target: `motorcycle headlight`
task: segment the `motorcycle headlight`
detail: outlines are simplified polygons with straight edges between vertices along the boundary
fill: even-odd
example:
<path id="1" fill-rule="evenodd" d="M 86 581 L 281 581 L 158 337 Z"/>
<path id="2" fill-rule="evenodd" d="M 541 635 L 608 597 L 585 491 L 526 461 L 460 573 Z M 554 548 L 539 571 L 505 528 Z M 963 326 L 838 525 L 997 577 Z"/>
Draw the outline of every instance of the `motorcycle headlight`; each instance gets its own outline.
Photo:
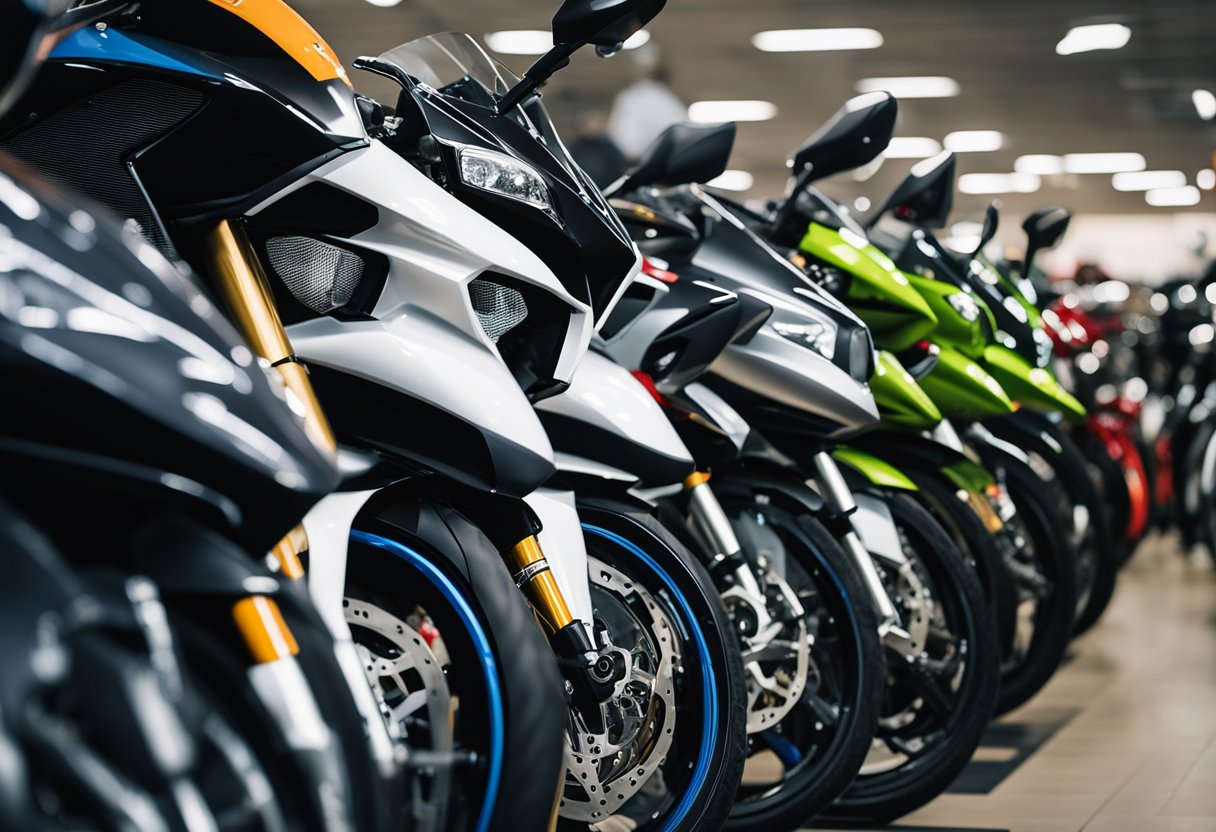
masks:
<path id="1" fill-rule="evenodd" d="M 828 360 L 832 360 L 834 356 L 837 337 L 837 326 L 829 320 L 795 323 L 773 322 L 773 330 L 783 337 L 800 345 L 812 349 Z"/>
<path id="2" fill-rule="evenodd" d="M 459 148 L 459 176 L 466 185 L 528 204 L 552 212 L 554 208 L 547 188 L 539 173 L 530 165 L 504 154 L 472 147 Z"/>
<path id="3" fill-rule="evenodd" d="M 959 291 L 948 296 L 948 301 L 954 310 L 969 323 L 975 322 L 979 318 L 980 312 L 979 307 L 971 296 L 965 292 Z"/>

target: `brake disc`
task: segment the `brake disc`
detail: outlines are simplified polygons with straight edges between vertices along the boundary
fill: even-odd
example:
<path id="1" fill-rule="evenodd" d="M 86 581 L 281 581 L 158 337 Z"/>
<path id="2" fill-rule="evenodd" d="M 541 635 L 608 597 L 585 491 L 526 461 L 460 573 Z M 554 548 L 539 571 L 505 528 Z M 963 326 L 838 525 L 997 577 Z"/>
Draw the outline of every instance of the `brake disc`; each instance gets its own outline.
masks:
<path id="1" fill-rule="evenodd" d="M 756 574 L 765 598 L 759 598 L 740 587 L 733 587 L 720 595 L 732 619 L 740 615 L 740 606 L 749 606 L 749 618 L 756 622 L 753 635 L 741 635 L 748 696 L 747 732 L 751 734 L 770 728 L 786 716 L 798 702 L 806 686 L 811 645 L 802 607 L 791 587 L 764 562 Z"/>
<path id="2" fill-rule="evenodd" d="M 720 595 L 741 639 L 748 698 L 747 733 L 753 734 L 772 727 L 787 715 L 799 701 L 807 685 L 813 636 L 808 634 L 805 611 L 795 592 L 775 567 L 774 562 L 783 563 L 786 556 L 783 542 L 770 526 L 756 523 L 745 517 L 746 526 L 737 532 L 745 539 L 758 564 L 752 571 L 763 598 L 735 584 Z M 747 626 L 738 625 L 741 620 L 747 620 Z"/>
<path id="3" fill-rule="evenodd" d="M 372 639 L 356 639 L 356 649 L 367 678 L 391 733 L 411 741 L 414 748 L 420 747 L 418 738 L 408 738 L 407 726 L 418 722 L 424 711 L 429 737 L 425 749 L 439 759 L 451 759 L 454 746 L 453 729 L 453 709 L 458 701 L 452 697 L 444 670 L 449 661 L 441 636 L 435 635 L 431 643 L 417 630 L 430 623 L 421 610 L 407 622 L 379 607 L 356 598 L 346 597 L 344 601 L 346 622 L 374 634 Z M 428 804 L 437 808 L 421 826 L 424 832 L 443 828 L 444 814 L 451 786 L 451 766 L 437 765 L 429 773 Z"/>
<path id="4" fill-rule="evenodd" d="M 598 616 L 608 621 L 612 643 L 629 652 L 631 669 L 608 702 L 602 703 L 594 716 L 599 724 L 591 728 L 585 715 L 574 709 L 566 737 L 567 774 L 558 813 L 564 818 L 596 824 L 614 814 L 658 774 L 673 740 L 675 723 L 675 675 L 681 671 L 681 655 L 673 624 L 650 593 L 624 574 L 593 558 L 589 558 L 589 576 Z"/>

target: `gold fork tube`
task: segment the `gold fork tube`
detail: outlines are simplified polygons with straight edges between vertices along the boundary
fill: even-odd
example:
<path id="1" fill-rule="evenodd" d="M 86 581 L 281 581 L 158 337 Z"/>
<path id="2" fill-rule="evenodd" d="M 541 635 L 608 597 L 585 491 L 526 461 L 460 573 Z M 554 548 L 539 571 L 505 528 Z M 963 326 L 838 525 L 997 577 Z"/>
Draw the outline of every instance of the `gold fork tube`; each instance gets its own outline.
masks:
<path id="1" fill-rule="evenodd" d="M 257 354 L 271 363 L 281 376 L 290 396 L 302 406 L 307 434 L 318 447 L 333 452 L 337 447 L 332 430 L 316 396 L 305 369 L 297 362 L 287 334 L 275 306 L 269 283 L 254 249 L 243 229 L 227 220 L 223 220 L 205 236 L 205 245 L 215 284 L 228 307 L 235 324 Z"/>
<path id="2" fill-rule="evenodd" d="M 505 557 L 517 586 L 524 591 L 538 616 L 553 634 L 573 622 L 573 617 L 535 535 L 531 535 L 518 542 L 506 552 Z"/>

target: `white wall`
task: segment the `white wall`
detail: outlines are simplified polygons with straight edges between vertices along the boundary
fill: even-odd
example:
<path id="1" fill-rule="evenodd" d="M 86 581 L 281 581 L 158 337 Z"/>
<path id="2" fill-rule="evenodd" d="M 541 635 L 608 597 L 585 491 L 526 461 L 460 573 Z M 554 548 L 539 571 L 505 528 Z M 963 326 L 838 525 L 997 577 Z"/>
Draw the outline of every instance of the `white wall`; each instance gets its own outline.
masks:
<path id="1" fill-rule="evenodd" d="M 1178 213 L 1173 214 L 1117 215 L 1086 215 L 1073 217 L 1066 235 L 1058 248 L 1042 258 L 1039 263 L 1053 276 L 1071 276 L 1080 262 L 1095 262 L 1113 277 L 1127 281 L 1156 284 L 1175 276 L 1197 274 L 1216 256 L 1216 215 L 1201 213 Z M 1019 248 L 1026 244 L 1019 227 L 1002 233 L 1002 239 Z"/>

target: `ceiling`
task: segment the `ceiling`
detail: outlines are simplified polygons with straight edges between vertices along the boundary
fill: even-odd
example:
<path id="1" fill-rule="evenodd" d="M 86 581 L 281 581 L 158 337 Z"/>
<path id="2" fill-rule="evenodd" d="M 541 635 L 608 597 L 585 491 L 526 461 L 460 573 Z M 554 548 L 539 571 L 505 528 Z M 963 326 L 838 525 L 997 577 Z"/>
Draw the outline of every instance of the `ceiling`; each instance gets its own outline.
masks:
<path id="1" fill-rule="evenodd" d="M 959 172 L 1010 172 L 1018 155 L 1132 150 L 1145 156 L 1149 170 L 1180 169 L 1193 184 L 1196 171 L 1211 165 L 1216 143 L 1216 122 L 1202 122 L 1190 100 L 1195 88 L 1216 89 L 1216 2 L 1212 0 L 1024 0 L 1000 3 L 953 0 L 854 0 L 832 4 L 816 0 L 672 0 L 648 28 L 671 70 L 670 86 L 687 102 L 706 99 L 768 99 L 779 108 L 775 120 L 741 124 L 731 165 L 756 176 L 749 198 L 777 195 L 785 185 L 784 158 L 852 94 L 857 79 L 876 76 L 947 75 L 959 81 L 960 96 L 902 101 L 897 135 L 941 138 L 954 130 L 992 129 L 1006 136 L 1002 150 L 959 155 Z M 429 32 L 458 30 L 480 36 L 500 29 L 546 29 L 558 0 L 406 0 L 386 9 L 362 0 L 288 0 L 318 29 L 347 64 L 359 54 L 375 54 Z M 1188 209 L 1149 208 L 1142 193 L 1115 192 L 1109 175 L 1044 176 L 1038 193 L 1000 196 L 1014 216 L 1053 202 L 1089 214 L 1214 210 L 1216 192 L 1205 192 L 1199 205 Z M 566 89 L 583 92 L 592 106 L 608 111 L 614 93 L 637 77 L 636 63 L 629 52 L 604 61 L 586 49 L 546 87 L 547 103 L 559 119 Z M 757 51 L 750 36 L 770 28 L 859 27 L 878 29 L 886 42 L 873 50 L 775 54 Z M 1122 49 L 1057 57 L 1054 45 L 1072 25 L 1110 21 L 1122 22 L 1132 29 L 1131 41 Z M 900 179 L 915 160 L 891 159 L 866 183 L 839 176 L 824 188 L 848 203 L 863 194 L 877 203 Z M 956 218 L 977 218 L 990 196 L 958 196 Z M 381 81 L 354 73 L 357 87 L 376 97 L 394 95 Z M 504 55 L 503 62 L 519 73 L 531 58 Z"/>

